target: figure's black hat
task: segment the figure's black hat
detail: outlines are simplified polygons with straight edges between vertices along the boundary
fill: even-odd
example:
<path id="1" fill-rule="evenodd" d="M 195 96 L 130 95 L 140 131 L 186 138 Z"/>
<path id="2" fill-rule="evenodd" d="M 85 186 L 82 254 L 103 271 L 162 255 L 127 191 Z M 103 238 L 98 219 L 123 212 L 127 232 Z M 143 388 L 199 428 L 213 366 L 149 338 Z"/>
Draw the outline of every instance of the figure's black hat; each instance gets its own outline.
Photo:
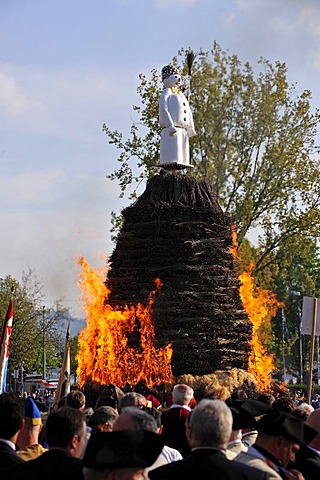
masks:
<path id="1" fill-rule="evenodd" d="M 164 79 L 172 75 L 177 74 L 181 75 L 178 69 L 175 65 L 171 64 L 167 65 L 162 68 L 162 81 L 166 80 Z"/>

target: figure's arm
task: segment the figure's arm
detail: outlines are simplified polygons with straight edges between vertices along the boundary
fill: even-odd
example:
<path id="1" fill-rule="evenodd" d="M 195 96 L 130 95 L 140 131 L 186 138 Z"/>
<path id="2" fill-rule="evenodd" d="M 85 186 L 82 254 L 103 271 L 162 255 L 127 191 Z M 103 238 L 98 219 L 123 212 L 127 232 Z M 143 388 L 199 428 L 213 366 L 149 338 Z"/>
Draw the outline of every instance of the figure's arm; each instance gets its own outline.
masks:
<path id="1" fill-rule="evenodd" d="M 162 93 L 159 100 L 159 117 L 161 126 L 168 128 L 169 133 L 172 137 L 177 131 L 174 125 L 173 120 L 168 107 L 168 98 L 171 94 L 171 93 L 170 89 L 165 89 Z"/>

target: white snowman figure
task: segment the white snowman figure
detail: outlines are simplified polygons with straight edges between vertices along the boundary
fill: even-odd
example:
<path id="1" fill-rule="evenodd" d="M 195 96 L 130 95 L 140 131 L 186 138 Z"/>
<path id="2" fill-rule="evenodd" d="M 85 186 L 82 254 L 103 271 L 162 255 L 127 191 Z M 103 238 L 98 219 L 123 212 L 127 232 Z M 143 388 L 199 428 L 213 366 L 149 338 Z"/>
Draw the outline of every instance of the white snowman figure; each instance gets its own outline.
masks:
<path id="1" fill-rule="evenodd" d="M 196 135 L 192 113 L 187 99 L 181 90 L 181 75 L 179 71 L 175 66 L 170 64 L 162 68 L 162 79 L 165 88 L 161 94 L 159 101 L 159 121 L 163 129 L 161 133 L 160 148 L 160 165 L 163 166 L 182 168 L 193 168 L 190 163 L 189 144 L 189 137 Z"/>

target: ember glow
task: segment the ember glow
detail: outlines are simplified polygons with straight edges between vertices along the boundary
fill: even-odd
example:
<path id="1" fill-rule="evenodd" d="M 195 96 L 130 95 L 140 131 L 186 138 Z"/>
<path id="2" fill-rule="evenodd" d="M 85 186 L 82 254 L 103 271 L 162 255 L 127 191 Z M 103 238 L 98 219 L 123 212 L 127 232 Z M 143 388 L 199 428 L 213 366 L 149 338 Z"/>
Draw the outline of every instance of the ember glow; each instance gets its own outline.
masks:
<path id="1" fill-rule="evenodd" d="M 240 296 L 244 307 L 253 326 L 251 343 L 252 349 L 249 359 L 249 363 L 248 372 L 254 375 L 261 391 L 267 390 L 271 383 L 271 373 L 275 368 L 273 355 L 267 353 L 266 348 L 261 344 L 260 338 L 266 345 L 268 335 L 271 328 L 271 320 L 276 314 L 277 310 L 282 304 L 277 300 L 276 296 L 273 292 L 255 286 L 254 279 L 252 275 L 254 264 L 251 264 L 247 271 L 243 272 L 239 277 L 241 283 L 240 290 Z M 238 247 L 235 233 L 233 233 L 233 245 L 231 251 L 235 258 L 241 262 L 241 260 L 238 256 Z"/>
<path id="2" fill-rule="evenodd" d="M 82 256 L 77 261 L 83 269 L 79 276 L 79 283 L 82 293 L 82 298 L 87 318 L 87 326 L 79 334 L 79 351 L 77 356 L 78 366 L 77 372 L 80 388 L 89 380 L 103 385 L 112 383 L 124 387 L 127 383 L 133 386 L 143 379 L 149 387 L 172 381 L 171 361 L 172 352 L 171 345 L 161 348 L 155 348 L 155 335 L 152 320 L 152 307 L 155 295 L 162 285 L 159 279 L 155 279 L 155 289 L 150 293 L 146 307 L 141 304 L 126 306 L 124 308 L 114 307 L 108 304 L 108 298 L 110 291 L 104 283 L 107 269 L 93 269 Z M 133 331 L 138 332 L 140 337 L 140 350 L 128 346 L 128 337 Z"/>

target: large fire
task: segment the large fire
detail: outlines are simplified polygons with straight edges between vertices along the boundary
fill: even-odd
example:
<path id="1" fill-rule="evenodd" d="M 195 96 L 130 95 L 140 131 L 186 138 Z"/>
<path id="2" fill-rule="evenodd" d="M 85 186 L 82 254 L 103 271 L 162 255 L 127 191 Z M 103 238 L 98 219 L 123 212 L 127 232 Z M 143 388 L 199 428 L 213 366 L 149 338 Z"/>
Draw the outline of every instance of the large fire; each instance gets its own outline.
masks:
<path id="1" fill-rule="evenodd" d="M 171 345 L 161 348 L 155 348 L 155 335 L 152 323 L 152 307 L 155 295 L 162 285 L 159 279 L 155 280 L 156 288 L 150 293 L 146 307 L 142 304 L 127 306 L 125 308 L 113 307 L 107 303 L 110 292 L 104 282 L 107 269 L 93 269 L 82 256 L 78 261 L 82 269 L 79 278 L 79 285 L 82 291 L 82 297 L 87 318 L 87 327 L 80 332 L 79 339 L 78 365 L 77 374 L 80 388 L 89 380 L 103 385 L 111 383 L 124 387 L 126 384 L 135 385 L 143 379 L 149 387 L 172 380 L 171 361 L 172 352 Z M 140 350 L 128 346 L 128 337 L 134 330 L 139 331 L 140 341 Z"/>
<path id="2" fill-rule="evenodd" d="M 251 345 L 252 349 L 249 360 L 248 372 L 254 375 L 261 390 L 267 390 L 271 383 L 271 373 L 275 368 L 273 355 L 267 353 L 266 348 L 267 338 L 271 328 L 271 320 L 276 314 L 278 308 L 283 305 L 277 299 L 274 293 L 256 286 L 252 274 L 254 267 L 253 262 L 246 271 L 239 275 L 241 284 L 240 289 L 240 296 L 244 307 L 252 324 L 252 336 Z M 238 256 L 238 246 L 235 233 L 233 233 L 233 245 L 231 252 L 237 260 L 240 260 Z"/>

